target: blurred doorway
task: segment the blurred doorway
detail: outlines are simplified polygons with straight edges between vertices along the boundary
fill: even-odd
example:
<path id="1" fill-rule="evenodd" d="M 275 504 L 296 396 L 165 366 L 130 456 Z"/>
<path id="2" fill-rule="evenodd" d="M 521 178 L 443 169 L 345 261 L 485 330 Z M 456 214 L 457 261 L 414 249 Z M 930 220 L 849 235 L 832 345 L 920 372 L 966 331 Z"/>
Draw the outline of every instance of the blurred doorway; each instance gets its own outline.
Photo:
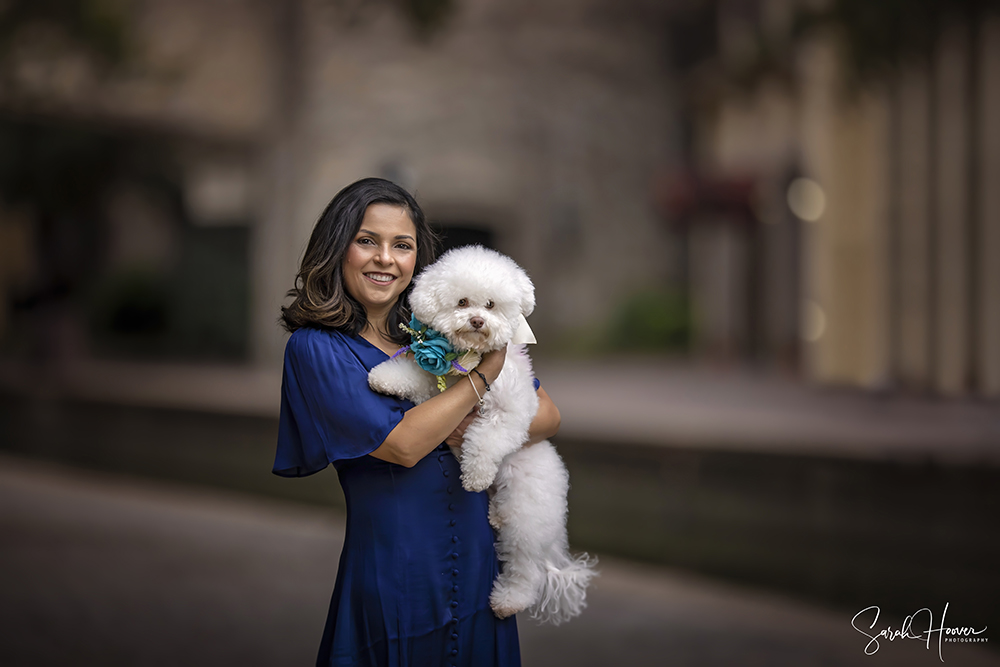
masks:
<path id="1" fill-rule="evenodd" d="M 434 225 L 436 230 L 439 234 L 441 239 L 440 249 L 441 253 L 456 247 L 475 244 L 495 249 L 495 235 L 493 230 L 483 225 L 479 225 L 465 221 L 453 221 Z"/>

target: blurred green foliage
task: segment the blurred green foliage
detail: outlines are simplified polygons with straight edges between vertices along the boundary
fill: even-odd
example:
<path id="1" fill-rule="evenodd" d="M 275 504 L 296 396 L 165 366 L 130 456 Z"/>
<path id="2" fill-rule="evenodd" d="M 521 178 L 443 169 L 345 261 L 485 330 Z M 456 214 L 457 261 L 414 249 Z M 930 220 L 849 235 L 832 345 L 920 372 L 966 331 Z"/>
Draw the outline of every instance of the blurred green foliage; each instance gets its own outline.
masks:
<path id="1" fill-rule="evenodd" d="M 88 56 L 93 64 L 111 70 L 126 61 L 129 52 L 128 4 L 127 0 L 6 0 L 0 4 L 0 75 L 10 83 L 9 64 L 19 42 L 28 31 L 42 29 L 57 39 L 45 41 L 49 48 L 63 50 L 74 50 Z M 35 46 L 38 39 L 32 39 Z"/>
<path id="2" fill-rule="evenodd" d="M 678 11 L 671 21 L 670 40 L 673 60 L 679 71 L 698 74 L 707 62 L 720 69 L 726 82 L 743 90 L 752 90 L 765 78 L 781 81 L 794 88 L 796 79 L 796 48 L 819 31 L 832 31 L 840 38 L 849 83 L 855 86 L 888 75 L 907 63 L 927 61 L 932 55 L 943 32 L 956 23 L 964 23 L 977 30 L 988 16 L 1000 14 L 1000 0 L 831 0 L 819 3 L 796 3 L 786 31 L 769 31 L 750 3 L 740 11 L 715 0 L 706 0 L 693 3 Z M 718 33 L 719 15 L 722 11 L 746 18 L 744 27 L 751 30 L 752 49 L 739 58 L 726 61 L 720 58 L 721 37 Z"/>
<path id="3" fill-rule="evenodd" d="M 633 293 L 618 301 L 615 309 L 603 323 L 582 327 L 572 327 L 561 332 L 557 345 L 545 347 L 553 353 L 576 357 L 598 356 L 622 354 L 685 354 L 690 350 L 694 337 L 694 323 L 691 301 L 680 289 L 662 288 L 646 288 Z"/>
<path id="4" fill-rule="evenodd" d="M 930 57 L 942 33 L 955 21 L 965 21 L 974 26 L 982 22 L 987 15 L 1000 13 L 1000 0 L 831 0 L 824 8 L 800 10 L 792 34 L 797 37 L 807 34 L 815 27 L 831 26 L 837 29 L 843 38 L 852 75 L 859 81 L 882 74 L 912 60 L 925 60 Z"/>
<path id="5" fill-rule="evenodd" d="M 454 10 L 455 0 L 399 0 L 402 11 L 409 19 L 417 30 L 423 34 L 428 34 L 441 26 Z"/>
<path id="6" fill-rule="evenodd" d="M 645 289 L 632 294 L 621 302 L 610 322 L 605 340 L 605 347 L 612 351 L 641 352 L 682 352 L 688 350 L 692 339 L 692 325 L 691 306 L 688 298 L 681 291 L 665 289 Z"/>

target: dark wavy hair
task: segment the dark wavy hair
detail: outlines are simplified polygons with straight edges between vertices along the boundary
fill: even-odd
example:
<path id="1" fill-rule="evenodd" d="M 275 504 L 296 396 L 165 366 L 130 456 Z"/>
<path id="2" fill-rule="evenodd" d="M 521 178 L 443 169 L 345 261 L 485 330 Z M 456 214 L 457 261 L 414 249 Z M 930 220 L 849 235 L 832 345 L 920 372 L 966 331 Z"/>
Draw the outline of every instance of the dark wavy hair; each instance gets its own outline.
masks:
<path id="1" fill-rule="evenodd" d="M 401 206 L 406 210 L 416 229 L 416 275 L 436 257 L 437 239 L 415 199 L 401 187 L 385 179 L 365 178 L 347 186 L 337 193 L 322 213 L 313 230 L 292 289 L 286 295 L 293 298 L 291 305 L 281 307 L 281 323 L 289 333 L 304 327 L 336 330 L 355 335 L 360 334 L 367 322 L 366 308 L 351 296 L 345 288 L 342 266 L 347 249 L 357 234 L 368 206 L 379 203 Z M 410 316 L 408 299 L 412 284 L 400 296 L 387 318 L 385 336 L 402 346 L 409 342 L 409 336 L 398 328 L 399 323 L 408 323 Z"/>

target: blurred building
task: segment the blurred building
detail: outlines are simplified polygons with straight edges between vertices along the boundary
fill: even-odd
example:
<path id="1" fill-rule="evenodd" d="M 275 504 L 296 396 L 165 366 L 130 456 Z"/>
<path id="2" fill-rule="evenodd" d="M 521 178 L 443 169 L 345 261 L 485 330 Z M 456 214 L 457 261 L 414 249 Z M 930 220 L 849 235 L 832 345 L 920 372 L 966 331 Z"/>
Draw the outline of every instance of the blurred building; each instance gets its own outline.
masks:
<path id="1" fill-rule="evenodd" d="M 675 23 L 675 60 L 685 73 L 686 171 L 663 175 L 658 196 L 666 217 L 688 237 L 688 278 L 700 309 L 702 344 L 729 354 L 800 366 L 805 377 L 823 383 L 993 396 L 1000 394 L 1000 165 L 1000 23 L 995 2 L 917 3 L 771 0 L 745 1 L 691 3 Z"/>
<path id="2" fill-rule="evenodd" d="M 535 327 L 551 336 L 602 324 L 620 300 L 641 287 L 666 280 L 670 240 L 651 203 L 649 179 L 674 149 L 667 63 L 661 52 L 663 11 L 646 2 L 500 2 L 484 0 L 445 3 L 263 2 L 258 0 L 148 1 L 127 3 L 122 26 L 129 44 L 122 62 L 102 75 L 77 51 L 13 49 L 10 71 L 17 93 L 1 97 L 5 114 L 17 129 L 43 134 L 64 127 L 108 142 L 109 163 L 86 212 L 93 220 L 78 271 L 61 279 L 63 291 L 100 291 L 104 320 L 131 328 L 107 339 L 104 349 L 122 350 L 145 333 L 151 350 L 184 344 L 177 354 L 190 358 L 205 350 L 271 367 L 279 362 L 284 336 L 275 322 L 315 219 L 338 189 L 362 176 L 381 175 L 410 188 L 450 241 L 483 241 L 518 258 L 539 285 Z M 40 232 L 38 226 L 69 226 L 67 211 L 54 211 L 48 224 L 35 211 L 9 204 L 4 228 L 23 245 L 32 237 L 47 247 L 23 248 L 14 255 L 44 257 L 66 237 L 64 231 Z M 15 303 L 52 302 L 44 260 L 31 268 L 9 267 Z M 95 345 L 82 332 L 55 345 L 69 354 Z M 93 330 L 64 308 L 55 328 Z M 219 329 L 220 315 L 242 324 L 242 330 Z M 445 8 L 438 23 L 424 10 Z"/>
<path id="3" fill-rule="evenodd" d="M 950 15 L 929 2 L 903 13 L 930 36 L 921 47 L 894 38 L 896 2 L 853 3 L 782 0 L 573 1 L 413 0 L 398 2 L 219 0 L 138 0 L 122 3 L 17 0 L 0 18 L 11 37 L 0 43 L 0 195 L 0 329 L 8 353 L 52 360 L 124 355 L 140 359 L 225 360 L 277 370 L 285 335 L 275 323 L 315 218 L 338 189 L 362 176 L 381 175 L 410 188 L 451 243 L 484 242 L 516 257 L 536 280 L 539 306 L 531 322 L 552 348 L 582 349 L 602 335 L 618 342 L 686 346 L 691 331 L 696 356 L 789 370 L 815 382 L 993 396 L 1000 392 L 1000 253 L 1000 133 L 1000 31 L 989 1 L 955 3 Z M 875 36 L 856 30 L 874 17 Z M 859 51 L 878 67 L 859 66 Z"/>

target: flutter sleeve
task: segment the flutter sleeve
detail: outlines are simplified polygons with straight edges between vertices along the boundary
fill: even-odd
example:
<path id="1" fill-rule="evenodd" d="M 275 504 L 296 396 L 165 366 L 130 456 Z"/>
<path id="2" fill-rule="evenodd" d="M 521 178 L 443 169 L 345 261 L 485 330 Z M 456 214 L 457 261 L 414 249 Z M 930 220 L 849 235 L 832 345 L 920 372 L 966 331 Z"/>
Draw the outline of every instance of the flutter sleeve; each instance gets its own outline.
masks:
<path id="1" fill-rule="evenodd" d="M 404 416 L 405 404 L 398 399 L 376 393 L 369 388 L 367 380 L 368 370 L 340 334 L 310 329 L 300 329 L 291 336 L 286 346 L 283 371 L 277 451 L 273 470 L 274 474 L 287 477 L 301 477 L 320 471 L 334 461 L 364 456 L 377 449 Z"/>

